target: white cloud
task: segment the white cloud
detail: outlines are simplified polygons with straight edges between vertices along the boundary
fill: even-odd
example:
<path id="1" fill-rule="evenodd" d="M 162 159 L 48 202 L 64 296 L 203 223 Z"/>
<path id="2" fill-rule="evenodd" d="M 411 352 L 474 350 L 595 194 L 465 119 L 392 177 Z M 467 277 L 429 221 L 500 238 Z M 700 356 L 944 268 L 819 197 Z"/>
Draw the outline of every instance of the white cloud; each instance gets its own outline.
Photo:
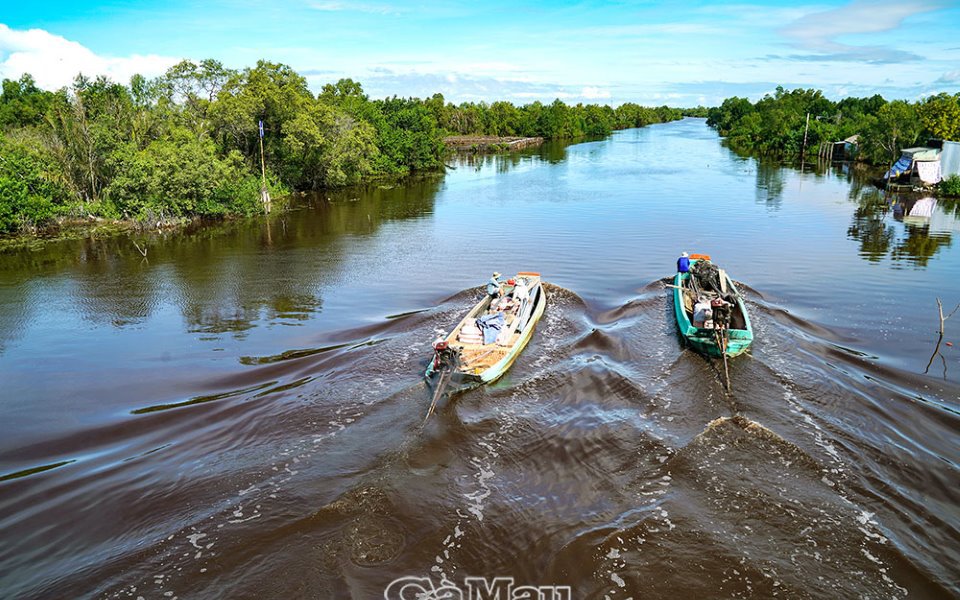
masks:
<path id="1" fill-rule="evenodd" d="M 954 83 L 952 84 L 960 83 L 960 70 L 954 70 L 944 73 L 937 81 L 937 83 Z"/>
<path id="2" fill-rule="evenodd" d="M 807 14 L 785 27 L 783 31 L 786 35 L 815 46 L 842 35 L 865 33 L 878 33 L 896 29 L 907 18 L 916 14 L 933 11 L 943 6 L 939 3 L 926 1 L 914 2 L 903 2 L 899 0 L 856 0 L 844 7 Z"/>
<path id="3" fill-rule="evenodd" d="M 780 30 L 784 35 L 793 40 L 795 46 L 818 53 L 827 53 L 830 60 L 839 60 L 895 62 L 897 56 L 908 56 L 906 52 L 894 50 L 884 46 L 854 46 L 836 41 L 841 37 L 860 34 L 875 34 L 896 30 L 909 17 L 943 8 L 942 2 L 927 0 L 904 2 L 900 0 L 855 0 L 849 4 L 839 8 L 809 13 L 795 20 Z M 920 58 L 913 55 L 908 55 L 913 59 Z"/>
<path id="4" fill-rule="evenodd" d="M 587 99 L 607 99 L 611 97 L 611 91 L 597 87 L 591 87 L 589 86 L 582 89 L 581 96 Z"/>
<path id="5" fill-rule="evenodd" d="M 127 83 L 134 73 L 153 77 L 161 74 L 181 59 L 154 55 L 133 55 L 126 57 L 109 57 L 99 56 L 81 44 L 40 29 L 16 30 L 0 23 L 0 78 L 16 79 L 25 73 L 31 74 L 39 87 L 51 90 L 70 85 L 77 74 L 82 73 L 87 76 L 105 75 L 115 82 Z"/>

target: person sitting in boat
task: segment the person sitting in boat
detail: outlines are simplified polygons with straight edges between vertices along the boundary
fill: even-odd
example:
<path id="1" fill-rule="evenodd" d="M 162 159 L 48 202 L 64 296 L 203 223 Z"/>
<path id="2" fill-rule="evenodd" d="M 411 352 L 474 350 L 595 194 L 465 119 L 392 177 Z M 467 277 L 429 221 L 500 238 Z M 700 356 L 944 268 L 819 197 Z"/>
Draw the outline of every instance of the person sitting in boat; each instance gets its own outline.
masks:
<path id="1" fill-rule="evenodd" d="M 677 262 L 677 268 L 678 272 L 683 273 L 689 272 L 690 264 L 689 256 L 687 252 L 682 252 L 681 256 Z"/>
<path id="2" fill-rule="evenodd" d="M 501 283 L 500 279 L 501 275 L 499 272 L 494 272 L 491 278 L 487 284 L 486 290 L 488 295 L 492 298 L 496 298 L 500 295 L 501 289 Z"/>
<path id="3" fill-rule="evenodd" d="M 529 290 L 525 283 L 522 279 L 518 279 L 514 287 L 513 294 L 515 301 L 519 304 L 521 303 L 529 298 Z"/>

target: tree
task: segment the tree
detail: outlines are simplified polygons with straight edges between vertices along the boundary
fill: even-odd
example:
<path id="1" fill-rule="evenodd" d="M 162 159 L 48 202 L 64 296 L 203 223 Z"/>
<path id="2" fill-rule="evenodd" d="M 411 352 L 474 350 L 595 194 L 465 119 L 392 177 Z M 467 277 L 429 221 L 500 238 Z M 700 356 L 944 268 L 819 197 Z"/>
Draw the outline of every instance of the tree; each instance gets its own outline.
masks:
<path id="1" fill-rule="evenodd" d="M 933 137 L 945 140 L 960 140 L 960 94 L 953 96 L 944 93 L 929 97 L 918 107 L 919 117 L 925 128 Z"/>
<path id="2" fill-rule="evenodd" d="M 187 129 L 183 129 L 172 139 L 154 141 L 141 151 L 130 146 L 116 155 L 118 175 L 113 179 L 105 192 L 119 213 L 131 217 L 141 217 L 149 212 L 167 216 L 208 216 L 222 214 L 230 207 L 232 212 L 249 213 L 256 209 L 257 193 L 251 193 L 238 197 L 227 197 L 223 189 L 231 189 L 239 181 L 256 179 L 245 166 L 242 156 L 235 151 L 222 158 L 218 156 L 214 142 L 208 138 L 197 140 Z"/>
<path id="3" fill-rule="evenodd" d="M 102 77 L 77 76 L 72 86 L 56 92 L 40 91 L 30 75 L 3 81 L 0 102 L 0 231 L 30 226 L 66 214 L 137 218 L 149 215 L 179 217 L 242 214 L 257 210 L 260 172 L 260 121 L 264 128 L 263 151 L 268 179 L 281 187 L 302 190 L 355 184 L 374 176 L 396 175 L 443 168 L 444 137 L 448 132 L 564 138 L 606 134 L 615 129 L 680 118 L 680 111 L 666 107 L 567 105 L 559 99 L 546 106 L 538 101 L 522 107 L 508 102 L 447 104 L 441 93 L 425 99 L 395 97 L 371 101 L 358 81 L 346 78 L 324 86 L 314 97 L 304 78 L 286 65 L 262 61 L 242 71 L 229 69 L 214 59 L 179 62 L 156 80 L 134 75 L 126 86 Z"/>
<path id="4" fill-rule="evenodd" d="M 92 80 L 79 74 L 75 80 L 71 92 L 58 95 L 49 112 L 46 123 L 55 138 L 50 148 L 62 165 L 70 189 L 84 202 L 99 202 L 102 191 L 114 174 L 110 159 L 111 154 L 128 142 L 133 135 L 133 102 L 129 91 L 125 86 L 114 83 L 102 76 Z"/>
<path id="5" fill-rule="evenodd" d="M 380 109 L 382 120 L 373 124 L 377 127 L 380 144 L 381 158 L 389 159 L 387 163 L 381 162 L 381 166 L 396 172 L 403 172 L 409 170 L 426 170 L 441 166 L 444 148 L 443 141 L 443 133 L 430 110 L 422 103 L 416 99 L 406 99 L 394 97 L 373 103 Z"/>
<path id="6" fill-rule="evenodd" d="M 7 139 L 0 133 L 0 232 L 6 232 L 29 228 L 41 224 L 59 214 L 64 213 L 66 194 L 51 174 L 55 169 L 49 158 L 35 152 L 26 146 Z"/>
<path id="7" fill-rule="evenodd" d="M 284 145 L 295 166 L 288 170 L 295 186 L 302 189 L 316 189 L 324 187 L 335 187 L 358 183 L 374 171 L 374 160 L 378 154 L 375 129 L 367 123 L 358 121 L 349 115 L 334 108 L 318 102 L 289 122 L 285 129 Z"/>
<path id="8" fill-rule="evenodd" d="M 721 135 L 727 135 L 744 116 L 755 110 L 754 106 L 747 98 L 733 97 L 724 100 L 720 107 L 709 109 L 707 124 L 716 128 Z"/>
<path id="9" fill-rule="evenodd" d="M 260 60 L 257 66 L 232 75 L 217 95 L 218 100 L 210 107 L 212 126 L 222 147 L 227 150 L 236 149 L 248 159 L 250 166 L 259 164 L 258 122 L 262 120 L 267 134 L 263 140 L 267 167 L 283 165 L 288 157 L 284 151 L 283 140 L 284 124 L 292 120 L 315 101 L 305 79 L 288 66 Z"/>
<path id="10" fill-rule="evenodd" d="M 864 145 L 866 150 L 876 160 L 891 163 L 897 159 L 902 148 L 907 147 L 915 143 L 920 132 L 921 126 L 914 106 L 902 100 L 896 100 L 882 106 L 877 113 L 876 120 L 865 133 Z"/>
<path id="11" fill-rule="evenodd" d="M 19 127 L 40 125 L 55 99 L 56 94 L 38 89 L 33 78 L 30 74 L 23 74 L 20 79 L 16 81 L 4 79 L 2 83 L 2 93 L 0 93 L 0 128 L 7 127 Z"/>
<path id="12" fill-rule="evenodd" d="M 181 124 L 187 126 L 198 138 L 209 134 L 211 108 L 220 93 L 231 79 L 237 75 L 236 71 L 225 68 L 218 60 L 206 59 L 197 64 L 187 59 L 170 68 L 156 83 L 156 94 L 163 97 L 168 104 L 179 107 L 169 113 Z"/>

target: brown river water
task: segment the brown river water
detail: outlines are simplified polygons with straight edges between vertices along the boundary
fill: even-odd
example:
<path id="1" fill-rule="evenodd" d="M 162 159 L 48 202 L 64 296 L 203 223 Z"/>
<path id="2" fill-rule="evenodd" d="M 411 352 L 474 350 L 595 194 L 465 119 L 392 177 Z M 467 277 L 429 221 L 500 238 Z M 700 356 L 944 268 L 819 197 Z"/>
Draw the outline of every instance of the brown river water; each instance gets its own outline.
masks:
<path id="1" fill-rule="evenodd" d="M 960 315 L 949 321 L 938 355 L 938 296 L 948 313 L 960 300 L 960 208 L 943 200 L 885 196 L 841 166 L 785 166 L 736 155 L 700 119 L 617 132 L 605 140 L 460 161 L 446 175 L 305 198 L 287 212 L 187 231 L 59 242 L 0 255 L 0 595 L 5 598 L 416 598 L 569 598 L 959 598 L 960 589 L 960 353 Z M 503 380 L 449 399 L 423 427 L 430 396 L 421 378 L 433 339 L 456 323 L 493 271 L 538 270 L 548 284 L 549 305 L 529 346 Z M 684 348 L 677 334 L 668 282 L 680 251 L 708 253 L 741 284 L 756 332 L 752 350 L 731 362 L 732 393 L 723 392 L 720 365 Z"/>

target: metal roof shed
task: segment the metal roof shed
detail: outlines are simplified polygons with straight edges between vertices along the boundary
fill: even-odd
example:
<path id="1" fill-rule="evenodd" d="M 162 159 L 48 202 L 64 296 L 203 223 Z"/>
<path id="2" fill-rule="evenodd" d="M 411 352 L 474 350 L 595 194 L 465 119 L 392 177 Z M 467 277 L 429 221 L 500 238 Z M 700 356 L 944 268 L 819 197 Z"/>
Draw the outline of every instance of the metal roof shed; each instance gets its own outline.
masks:
<path id="1" fill-rule="evenodd" d="M 960 175 L 960 142 L 946 140 L 942 142 L 943 145 L 940 157 L 941 161 L 941 168 L 942 176 L 946 178 L 952 175 Z"/>

